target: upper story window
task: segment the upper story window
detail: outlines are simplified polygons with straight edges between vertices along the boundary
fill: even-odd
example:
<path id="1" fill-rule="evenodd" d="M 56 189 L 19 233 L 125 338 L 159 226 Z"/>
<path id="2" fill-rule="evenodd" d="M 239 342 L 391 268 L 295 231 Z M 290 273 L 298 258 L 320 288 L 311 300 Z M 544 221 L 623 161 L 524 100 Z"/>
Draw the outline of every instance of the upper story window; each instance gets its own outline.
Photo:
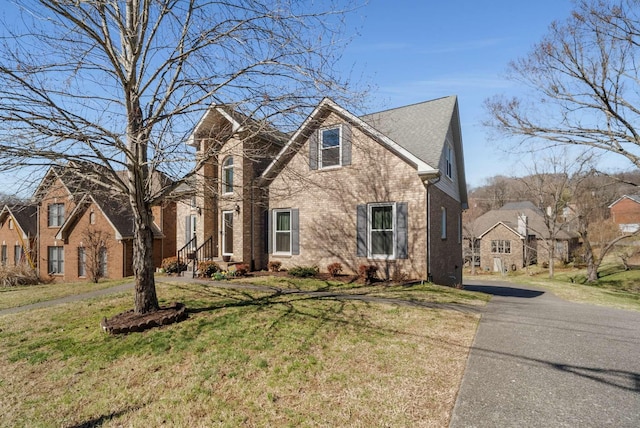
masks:
<path id="1" fill-rule="evenodd" d="M 8 222 L 8 227 L 11 231 L 12 229 L 13 231 L 14 227 L 13 219 L 10 218 Z"/>
<path id="2" fill-rule="evenodd" d="M 64 217 L 65 213 L 64 204 L 60 203 L 48 204 L 48 227 L 61 227 L 64 221 Z"/>
<path id="3" fill-rule="evenodd" d="M 341 127 L 336 127 L 322 130 L 320 132 L 321 140 L 319 158 L 319 164 L 320 168 L 327 168 L 341 165 Z"/>
<path id="4" fill-rule="evenodd" d="M 453 163 L 454 161 L 453 150 L 451 146 L 447 144 L 445 147 L 445 172 L 447 177 L 451 179 L 453 178 Z"/>
<path id="5" fill-rule="evenodd" d="M 223 161 L 222 172 L 223 180 L 222 185 L 223 189 L 223 193 L 233 193 L 233 184 L 234 164 L 233 157 L 229 156 Z"/>
<path id="6" fill-rule="evenodd" d="M 89 215 L 89 218 L 90 224 L 94 225 L 96 222 L 96 215 L 94 211 L 91 211 Z"/>

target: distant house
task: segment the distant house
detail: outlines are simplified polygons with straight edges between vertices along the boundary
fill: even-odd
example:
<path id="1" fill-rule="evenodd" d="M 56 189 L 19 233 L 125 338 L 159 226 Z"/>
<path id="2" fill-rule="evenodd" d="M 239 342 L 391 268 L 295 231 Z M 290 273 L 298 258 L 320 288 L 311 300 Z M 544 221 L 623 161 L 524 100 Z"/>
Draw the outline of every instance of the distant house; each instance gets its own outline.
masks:
<path id="1" fill-rule="evenodd" d="M 347 273 L 357 272 L 360 265 L 376 265 L 380 276 L 387 277 L 430 279 L 441 284 L 453 284 L 461 281 L 462 270 L 461 233 L 461 211 L 468 204 L 457 97 L 447 97 L 359 117 L 328 99 L 323 99 L 292 136 L 274 133 L 265 126 L 257 132 L 250 132 L 255 125 L 219 106 L 211 109 L 198 126 L 191 140 L 200 151 L 215 149 L 219 155 L 201 175 L 194 207 L 187 215 L 194 215 L 199 225 L 193 228 L 199 242 L 214 242 L 216 257 L 224 256 L 233 261 L 246 263 L 257 269 L 266 268 L 268 262 L 279 262 L 283 268 L 316 265 L 324 272 L 328 264 L 340 262 Z M 220 129 L 231 130 L 226 139 L 220 138 Z"/>
<path id="2" fill-rule="evenodd" d="M 613 222 L 618 225 L 621 231 L 627 233 L 632 233 L 640 229 L 640 195 L 624 195 L 609 205 L 610 214 Z"/>
<path id="3" fill-rule="evenodd" d="M 5 205 L 0 212 L 0 265 L 5 266 L 17 266 L 23 264 L 28 266 L 35 267 L 37 260 L 37 205 L 33 204 L 17 204 L 13 205 Z"/>
<path id="4" fill-rule="evenodd" d="M 50 275 L 55 281 L 81 281 L 89 278 L 87 263 L 89 252 L 97 248 L 101 273 L 103 277 L 115 279 L 132 276 L 133 238 L 133 215 L 127 198 L 112 192 L 103 186 L 90 182 L 71 170 L 56 166 L 49 169 L 32 197 L 38 206 L 37 221 L 38 236 L 36 253 L 38 254 L 36 265 L 40 275 Z M 159 268 L 163 257 L 175 256 L 176 238 L 175 202 L 152 207 L 154 222 L 154 265 Z"/>
<path id="5" fill-rule="evenodd" d="M 470 246 L 469 239 L 475 239 L 477 251 L 476 258 L 476 265 L 487 271 L 495 271 L 516 270 L 532 264 L 548 262 L 550 245 L 554 246 L 555 260 L 566 262 L 570 260 L 570 256 L 578 245 L 578 236 L 574 233 L 564 230 L 557 231 L 554 241 L 550 242 L 551 237 L 548 229 L 544 221 L 544 213 L 531 202 L 526 201 L 505 204 L 502 208 L 490 211 L 477 218 L 469 229 L 475 231 L 476 237 L 466 237 L 465 245 Z"/>

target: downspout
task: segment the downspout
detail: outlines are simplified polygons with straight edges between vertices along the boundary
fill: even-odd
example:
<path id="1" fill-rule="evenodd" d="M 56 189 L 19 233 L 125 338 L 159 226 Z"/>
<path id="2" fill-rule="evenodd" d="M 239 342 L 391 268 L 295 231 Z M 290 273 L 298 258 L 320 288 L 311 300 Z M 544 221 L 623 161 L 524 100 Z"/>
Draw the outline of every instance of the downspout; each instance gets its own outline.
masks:
<path id="1" fill-rule="evenodd" d="M 429 186 L 438 183 L 440 180 L 440 172 L 437 170 L 436 170 L 418 174 L 425 187 L 426 205 L 426 219 L 427 223 L 426 238 L 427 243 L 426 245 L 427 249 L 426 264 L 426 277 L 427 281 L 431 282 L 433 278 L 431 272 L 431 253 L 432 255 L 431 246 L 431 201 L 430 197 Z"/>

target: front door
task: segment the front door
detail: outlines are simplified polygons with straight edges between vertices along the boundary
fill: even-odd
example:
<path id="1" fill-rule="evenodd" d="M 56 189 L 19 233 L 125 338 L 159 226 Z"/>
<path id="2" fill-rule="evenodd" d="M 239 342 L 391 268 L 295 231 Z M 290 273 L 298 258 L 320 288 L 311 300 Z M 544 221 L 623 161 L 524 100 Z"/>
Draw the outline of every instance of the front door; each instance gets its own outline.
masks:
<path id="1" fill-rule="evenodd" d="M 496 272 L 503 272 L 503 264 L 502 259 L 498 258 L 494 258 L 493 261 L 493 271 Z"/>
<path id="2" fill-rule="evenodd" d="M 222 242 L 222 256 L 229 256 L 233 255 L 233 218 L 234 214 L 233 211 L 223 211 L 222 216 L 223 224 L 222 233 L 223 231 Z"/>

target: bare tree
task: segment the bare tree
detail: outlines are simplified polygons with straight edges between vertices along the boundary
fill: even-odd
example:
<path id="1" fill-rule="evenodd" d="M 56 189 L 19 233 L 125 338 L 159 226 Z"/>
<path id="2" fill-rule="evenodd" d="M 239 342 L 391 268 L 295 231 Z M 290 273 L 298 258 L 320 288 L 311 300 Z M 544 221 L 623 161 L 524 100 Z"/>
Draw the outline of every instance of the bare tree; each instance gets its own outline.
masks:
<path id="1" fill-rule="evenodd" d="M 0 44 L 0 158 L 1 171 L 55 163 L 70 164 L 80 174 L 128 197 L 135 221 L 133 269 L 135 277 L 135 312 L 144 313 L 159 309 L 153 274 L 152 244 L 153 238 L 151 208 L 215 156 L 215 143 L 200 151 L 194 163 L 194 152 L 184 142 L 210 104 L 232 104 L 235 111 L 242 112 L 243 121 L 258 125 L 299 123 L 299 118 L 325 94 L 348 104 L 350 95 L 343 89 L 347 86 L 336 77 L 333 67 L 343 41 L 338 37 L 343 27 L 344 8 L 327 2 L 321 4 L 292 1 L 240 0 L 232 2 L 160 0 L 35 0 L 20 2 L 22 13 L 13 21 L 4 23 Z M 167 173 L 174 181 L 164 185 L 151 185 L 155 171 Z M 211 136 L 212 141 L 228 137 L 228 129 Z"/>
<path id="2" fill-rule="evenodd" d="M 86 230 L 82 233 L 83 245 L 83 251 L 79 253 L 82 254 L 84 265 L 87 275 L 93 283 L 98 283 L 99 279 L 107 276 L 107 256 L 110 244 L 112 238 L 110 234 L 104 231 L 91 228 Z"/>
<path id="3" fill-rule="evenodd" d="M 491 117 L 487 124 L 504 135 L 520 137 L 535 144 L 578 146 L 603 153 L 614 153 L 618 160 L 624 158 L 636 167 L 640 167 L 640 130 L 636 127 L 640 120 L 640 103 L 637 90 L 639 80 L 640 10 L 637 0 L 622 0 L 618 2 L 599 0 L 582 0 L 577 2 L 576 9 L 566 21 L 553 23 L 548 33 L 529 55 L 510 64 L 509 78 L 524 84 L 530 91 L 521 97 L 508 98 L 498 96 L 485 102 Z"/>
<path id="4" fill-rule="evenodd" d="M 609 180 L 608 185 L 592 174 L 587 174 L 574 177 L 573 196 L 573 206 L 577 221 L 577 230 L 582 242 L 582 256 L 587 266 L 587 282 L 592 283 L 597 281 L 599 277 L 598 271 L 605 258 L 611 251 L 616 249 L 617 244 L 638 235 L 639 232 L 623 233 L 608 217 L 607 206 L 611 198 L 610 188 L 617 184 L 618 180 L 614 178 Z"/>

